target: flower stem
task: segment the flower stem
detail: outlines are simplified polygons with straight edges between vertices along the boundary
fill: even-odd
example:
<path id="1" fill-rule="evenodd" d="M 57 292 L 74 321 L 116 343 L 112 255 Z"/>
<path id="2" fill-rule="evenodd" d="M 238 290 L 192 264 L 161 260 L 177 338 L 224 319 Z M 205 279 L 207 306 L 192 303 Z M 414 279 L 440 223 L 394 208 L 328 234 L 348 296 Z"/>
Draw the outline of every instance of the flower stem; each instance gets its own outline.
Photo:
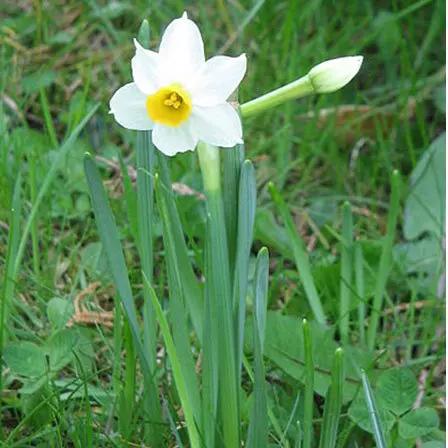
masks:
<path id="1" fill-rule="evenodd" d="M 264 111 L 275 107 L 282 103 L 292 99 L 301 98 L 316 93 L 312 83 L 307 74 L 301 78 L 255 99 L 241 105 L 240 107 L 240 111 L 243 118 L 247 118 L 258 114 Z"/>
<path id="2" fill-rule="evenodd" d="M 209 246 L 212 278 L 207 279 L 210 284 L 211 296 L 215 302 L 214 307 L 216 311 L 218 332 L 217 353 L 219 396 L 220 410 L 223 427 L 224 446 L 235 447 L 240 446 L 239 426 L 237 373 L 235 359 L 235 346 L 231 289 L 227 240 L 224 211 L 220 182 L 220 166 L 219 151 L 217 147 L 200 143 L 198 147 L 198 155 L 202 173 L 207 202 L 209 233 L 209 238 L 207 242 Z"/>

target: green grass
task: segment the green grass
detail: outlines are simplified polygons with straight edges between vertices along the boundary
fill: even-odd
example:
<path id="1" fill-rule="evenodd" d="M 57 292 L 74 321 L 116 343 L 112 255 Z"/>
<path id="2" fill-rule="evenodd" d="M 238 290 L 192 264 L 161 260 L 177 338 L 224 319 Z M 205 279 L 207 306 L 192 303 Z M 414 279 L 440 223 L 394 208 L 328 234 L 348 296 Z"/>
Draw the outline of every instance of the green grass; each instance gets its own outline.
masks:
<path id="1" fill-rule="evenodd" d="M 340 2 L 282 0 L 185 2 L 165 1 L 110 2 L 89 0 L 54 3 L 5 1 L 0 6 L 0 333 L 2 408 L 0 440 L 6 447 L 45 446 L 57 447 L 146 446 L 222 446 L 224 440 L 245 440 L 248 446 L 264 445 L 266 438 L 276 446 L 363 446 L 413 446 L 417 438 L 424 442 L 444 440 L 443 374 L 444 342 L 444 293 L 440 291 L 442 233 L 421 234 L 417 240 L 407 242 L 405 228 L 410 175 L 429 146 L 445 129 L 445 112 L 439 107 L 445 75 L 445 58 L 441 44 L 445 27 L 445 4 L 441 0 Z M 107 112 L 111 94 L 131 77 L 132 40 L 144 18 L 150 22 L 151 48 L 156 48 L 165 25 L 185 10 L 198 23 L 204 36 L 206 55 L 248 53 L 248 71 L 239 91 L 240 104 L 303 76 L 315 64 L 331 57 L 364 54 L 364 66 L 353 82 L 337 93 L 288 102 L 270 111 L 244 121 L 245 148 L 223 156 L 223 202 L 209 198 L 208 209 L 202 197 L 171 194 L 170 182 L 183 183 L 199 194 L 205 192 L 196 153 L 180 155 L 171 160 L 152 153 L 145 159 L 149 136 L 122 130 Z M 411 406 L 399 412 L 384 404 L 384 375 L 397 365 L 407 384 L 407 399 L 413 400 L 414 380 L 426 376 L 419 407 L 428 423 L 428 432 L 413 436 Z M 226 345 L 233 335 L 217 334 L 214 313 L 218 304 L 238 330 L 235 351 Z M 255 169 L 257 207 L 254 219 L 253 172 L 250 162 L 243 163 L 243 151 Z M 242 383 L 224 402 L 226 383 L 235 390 L 235 377 Z M 220 367 L 213 366 L 216 339 L 220 345 Z M 219 420 L 228 412 L 234 414 L 222 433 Z M 209 213 L 220 220 L 220 228 L 209 228 Z M 438 218 L 428 213 L 414 219 L 423 223 Z M 97 291 L 79 295 L 95 282 L 101 282 Z M 397 255 L 404 249 L 415 255 L 404 260 Z M 217 277 L 212 275 L 223 262 L 226 269 Z M 233 295 L 233 310 L 222 300 Z M 154 163 L 158 165 L 153 203 Z M 235 359 L 237 374 L 226 360 Z M 227 258 L 223 244 L 226 238 L 230 248 Z M 109 210 L 100 184 L 103 179 Z M 205 249 L 208 241 L 216 251 Z M 231 400 L 237 395 L 239 408 Z"/>

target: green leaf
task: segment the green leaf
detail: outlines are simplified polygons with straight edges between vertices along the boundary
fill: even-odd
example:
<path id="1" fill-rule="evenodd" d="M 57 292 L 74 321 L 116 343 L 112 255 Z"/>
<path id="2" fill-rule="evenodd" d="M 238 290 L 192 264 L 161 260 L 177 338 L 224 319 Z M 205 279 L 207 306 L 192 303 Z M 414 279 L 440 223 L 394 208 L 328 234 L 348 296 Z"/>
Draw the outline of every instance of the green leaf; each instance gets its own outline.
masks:
<path id="1" fill-rule="evenodd" d="M 164 205 L 167 209 L 167 213 L 170 217 L 169 224 L 170 225 L 169 232 L 170 236 L 173 240 L 173 247 L 176 253 L 175 260 L 179 267 L 179 272 L 181 276 L 181 282 L 185 292 L 186 304 L 194 327 L 199 340 L 203 341 L 203 301 L 202 292 L 192 267 L 180 220 L 171 186 L 172 184 L 170 171 L 167 157 L 157 150 L 157 157 L 160 180 L 161 180 L 161 191 L 164 201 Z"/>
<path id="2" fill-rule="evenodd" d="M 138 216 L 137 199 L 127 167 L 124 162 L 122 157 L 120 153 L 118 154 L 120 166 L 123 179 L 123 185 L 125 201 L 126 203 L 127 213 L 131 229 L 131 233 L 138 248 L 139 246 L 138 223 Z"/>
<path id="3" fill-rule="evenodd" d="M 20 223 L 21 209 L 21 176 L 19 171 L 14 189 L 12 202 L 12 206 L 9 223 L 9 230 L 6 254 L 6 259 L 3 264 L 2 270 L 4 274 L 2 282 L 0 297 L 0 361 L 3 357 L 4 342 L 6 337 L 5 327 L 9 319 L 9 314 L 16 284 L 14 272 L 15 261 L 17 257 L 17 253 L 19 241 L 19 237 L 21 233 Z M 0 388 L 2 388 L 2 378 L 0 373 Z M 2 188 L 3 193 L 1 196 L 6 193 Z"/>
<path id="4" fill-rule="evenodd" d="M 254 343 L 254 386 L 252 410 L 250 419 L 246 446 L 250 448 L 262 448 L 267 446 L 268 438 L 268 417 L 265 374 L 265 369 L 263 361 L 264 332 L 266 320 L 267 295 L 269 276 L 269 257 L 267 248 L 262 248 L 257 257 L 254 282 L 254 296 L 255 300 L 253 333 Z"/>
<path id="5" fill-rule="evenodd" d="M 217 430 L 218 422 L 216 416 L 217 415 L 219 386 L 218 379 L 218 363 L 216 363 L 218 338 L 216 304 L 214 300 L 213 290 L 213 266 L 211 254 L 211 247 L 206 244 L 204 258 L 204 272 L 206 279 L 204 290 L 204 334 L 208 335 L 204 340 L 202 346 L 203 350 L 202 365 L 202 395 L 203 417 L 204 446 L 215 446 L 215 438 L 217 435 Z M 205 241 L 209 241 L 209 224 L 206 228 Z"/>
<path id="6" fill-rule="evenodd" d="M 349 324 L 352 296 L 353 259 L 353 218 L 350 204 L 346 201 L 343 206 L 343 215 L 341 251 L 340 291 L 340 302 L 339 319 L 341 340 L 343 345 L 347 345 L 349 341 Z"/>
<path id="7" fill-rule="evenodd" d="M 47 305 L 47 315 L 50 322 L 55 329 L 62 329 L 74 314 L 74 308 L 73 301 L 56 297 L 50 300 Z"/>
<path id="8" fill-rule="evenodd" d="M 310 448 L 312 445 L 312 441 L 314 433 L 313 430 L 313 425 L 314 395 L 314 371 L 313 348 L 311 335 L 308 322 L 305 318 L 302 322 L 305 354 L 305 368 L 306 382 L 304 402 L 303 433 L 303 448 Z"/>
<path id="9" fill-rule="evenodd" d="M 250 261 L 256 205 L 256 189 L 255 172 L 251 161 L 245 161 L 242 167 L 239 183 L 238 210 L 237 220 L 238 222 L 236 240 L 236 256 L 234 269 L 233 286 L 233 307 L 236 348 L 236 366 L 238 373 L 238 383 L 240 382 L 241 376 L 241 366 L 243 353 L 245 320 L 246 300 L 248 289 L 248 282 Z M 263 328 L 263 333 L 261 342 L 263 350 L 265 316 L 262 320 Z M 226 216 L 227 224 L 230 216 Z M 264 306 L 264 313 L 266 313 L 266 306 Z"/>
<path id="10" fill-rule="evenodd" d="M 193 411 L 188 394 L 187 385 L 184 379 L 178 354 L 172 337 L 169 328 L 169 326 L 162 309 L 158 298 L 154 290 L 146 278 L 146 277 L 143 278 L 145 286 L 150 291 L 150 296 L 165 343 L 166 349 L 171 363 L 173 378 L 174 378 L 179 395 L 190 440 L 191 448 L 198 448 L 201 446 L 199 436 L 197 429 L 197 424 L 200 422 L 195 422 Z"/>
<path id="11" fill-rule="evenodd" d="M 52 408 L 50 404 L 51 390 L 45 386 L 45 383 L 41 383 L 39 388 L 35 387 L 31 387 L 30 390 L 34 388 L 34 392 L 30 393 L 22 393 L 21 399 L 22 409 L 28 420 L 33 426 L 41 427 L 50 422 L 52 415 Z"/>
<path id="12" fill-rule="evenodd" d="M 373 20 L 373 27 L 379 31 L 377 37 L 378 45 L 383 52 L 387 52 L 391 55 L 400 48 L 401 40 L 401 33 L 394 13 L 382 9 Z"/>
<path id="13" fill-rule="evenodd" d="M 284 316 L 278 312 L 267 312 L 267 320 L 265 332 L 265 356 L 267 356 L 289 375 L 302 383 L 306 385 L 303 330 L 302 329 L 302 322 L 298 322 L 296 317 Z M 317 394 L 323 397 L 325 396 L 331 381 L 332 358 L 338 346 L 334 340 L 334 330 L 315 322 L 309 322 L 309 325 L 313 346 L 320 348 L 313 351 L 314 365 L 314 389 Z M 344 348 L 344 358 L 345 382 L 343 390 L 343 403 L 351 400 L 361 386 L 361 381 L 359 375 L 359 368 L 369 369 L 374 360 L 374 355 L 368 351 L 349 346 Z M 252 320 L 248 319 L 246 327 L 245 344 L 249 351 L 253 349 Z"/>
<path id="14" fill-rule="evenodd" d="M 56 333 L 48 342 L 46 348 L 46 352 L 48 353 L 50 361 L 50 371 L 54 373 L 62 369 L 73 360 L 73 351 L 78 341 L 78 335 L 75 329 L 65 329 Z"/>
<path id="15" fill-rule="evenodd" d="M 137 203 L 137 217 L 138 247 L 142 274 L 150 281 L 152 281 L 153 275 L 153 240 L 154 204 L 154 190 L 153 183 L 155 164 L 155 149 L 152 143 L 152 131 L 139 131 L 136 138 L 137 166 L 137 189 L 136 193 Z M 150 305 L 149 293 L 145 288 L 143 292 L 144 297 L 143 314 L 144 330 L 143 337 L 145 350 L 152 363 L 156 356 L 156 322 L 154 310 Z M 146 21 L 146 25 L 142 24 L 139 35 L 142 37 L 148 36 L 149 27 Z M 157 399 L 154 395 L 153 399 Z"/>
<path id="16" fill-rule="evenodd" d="M 393 254 L 394 259 L 404 271 L 407 274 L 424 274 L 424 275 L 432 278 L 436 272 L 442 258 L 442 246 L 439 239 L 434 235 L 430 234 L 421 240 L 405 242 L 395 245 Z"/>
<path id="17" fill-rule="evenodd" d="M 274 215 L 270 210 L 262 208 L 257 210 L 256 214 L 254 234 L 256 239 L 261 241 L 265 245 L 273 248 L 283 256 L 291 260 L 294 260 L 294 256 L 290 244 L 289 237 L 285 229 L 276 223 Z"/>
<path id="18" fill-rule="evenodd" d="M 444 442 L 440 441 L 429 441 L 424 443 L 423 442 L 422 448 L 446 448 L 446 444 Z"/>
<path id="19" fill-rule="evenodd" d="M 95 364 L 95 357 L 96 355 L 93 343 L 91 337 L 87 334 L 80 330 L 78 333 L 78 338 L 77 343 L 74 348 L 74 352 L 81 363 L 85 374 L 90 374 L 93 372 Z M 75 368 L 79 371 L 78 363 L 75 363 Z"/>
<path id="20" fill-rule="evenodd" d="M 28 93 L 37 92 L 41 88 L 45 88 L 51 85 L 55 81 L 57 74 L 55 71 L 45 71 L 40 73 L 36 73 L 26 76 L 22 77 L 21 84 L 24 90 Z"/>
<path id="21" fill-rule="evenodd" d="M 244 145 L 241 144 L 222 152 L 223 166 L 223 191 L 222 191 L 226 224 L 227 238 L 229 250 L 229 257 L 230 275 L 234 274 L 237 246 L 237 231 L 240 224 L 239 219 L 239 199 L 240 193 L 239 189 L 240 175 L 243 166 L 244 156 Z"/>
<path id="22" fill-rule="evenodd" d="M 187 315 L 185 307 L 186 302 L 185 291 L 182 283 L 180 270 L 184 268 L 179 264 L 176 256 L 175 241 L 171 232 L 172 224 L 172 215 L 169 214 L 159 176 L 157 175 L 155 181 L 156 198 L 159 211 L 163 224 L 163 238 L 165 250 L 165 258 L 167 267 L 170 310 L 173 337 L 176 350 L 183 377 L 186 385 L 186 389 L 188 397 L 196 422 L 202 422 L 199 388 L 197 381 L 197 376 L 190 343 Z"/>
<path id="23" fill-rule="evenodd" d="M 5 347 L 4 354 L 5 363 L 9 366 L 14 373 L 29 377 L 40 377 L 46 373 L 46 363 L 44 351 L 34 343 L 26 341 L 21 341 L 23 342 L 14 343 Z"/>
<path id="24" fill-rule="evenodd" d="M 436 106 L 441 112 L 446 113 L 446 85 L 442 85 L 435 88 L 433 93 L 434 95 L 434 101 Z"/>
<path id="25" fill-rule="evenodd" d="M 363 396 L 359 395 L 351 405 L 348 411 L 348 414 L 351 420 L 355 422 L 360 428 L 372 434 L 374 433 L 374 427 L 373 429 L 370 413 L 367 407 L 365 399 Z M 386 434 L 390 432 L 396 421 L 396 418 L 391 411 L 385 409 L 383 404 L 377 395 L 377 419 Z"/>
<path id="26" fill-rule="evenodd" d="M 409 439 L 417 438 L 425 435 L 437 428 L 439 424 L 439 418 L 437 412 L 433 409 L 424 407 L 413 410 L 401 418 L 399 422 L 399 433 L 402 438 Z"/>
<path id="27" fill-rule="evenodd" d="M 314 223 L 320 228 L 329 222 L 333 222 L 334 219 L 336 219 L 338 212 L 337 201 L 333 199 L 323 198 L 318 198 L 313 200 L 307 209 L 307 213 Z"/>
<path id="28" fill-rule="evenodd" d="M 138 353 L 145 381 L 145 386 L 150 393 L 156 394 L 153 375 L 155 360 L 151 359 L 143 347 L 140 337 L 140 331 L 138 323 L 137 312 L 129 280 L 128 273 L 113 214 L 102 184 L 98 169 L 91 155 L 86 153 L 84 160 L 84 165 L 99 235 L 101 239 L 112 277 L 120 299 L 123 305 L 132 335 L 134 345 Z M 161 415 L 160 404 L 158 400 L 154 400 L 151 404 L 151 414 L 153 421 L 161 422 Z M 161 437 L 160 430 L 157 435 Z"/>
<path id="29" fill-rule="evenodd" d="M 386 448 L 386 444 L 385 440 L 384 431 L 379 417 L 375 399 L 371 389 L 370 383 L 365 371 L 361 372 L 362 377 L 363 387 L 366 403 L 368 409 L 373 430 L 373 434 L 376 442 L 377 448 Z"/>
<path id="30" fill-rule="evenodd" d="M 384 404 L 384 407 L 395 413 L 396 415 L 400 415 L 410 409 L 416 398 L 418 391 L 418 387 L 416 379 L 412 371 L 406 368 L 394 368 L 387 370 L 379 377 L 377 385 L 377 396 L 381 399 Z"/>
<path id="31" fill-rule="evenodd" d="M 414 448 L 414 444 L 412 441 L 412 443 L 400 437 L 397 437 L 394 441 L 394 448 Z"/>
<path id="32" fill-rule="evenodd" d="M 108 266 L 107 261 L 103 247 L 102 243 L 98 242 L 93 242 L 88 244 L 81 250 L 80 254 L 81 258 L 82 266 L 92 277 L 101 279 L 105 282 L 110 281 L 110 270 Z"/>
<path id="33" fill-rule="evenodd" d="M 344 382 L 344 374 L 343 357 L 344 353 L 342 349 L 338 348 L 335 353 L 332 366 L 331 379 L 331 383 L 327 393 L 324 408 L 322 426 L 321 430 L 322 432 L 319 444 L 319 448 L 331 448 L 335 447 L 337 438 L 339 425 L 342 402 Z"/>
<path id="34" fill-rule="evenodd" d="M 425 232 L 431 232 L 440 238 L 442 237 L 445 215 L 446 183 L 445 158 L 446 156 L 446 134 L 444 133 L 433 141 L 428 149 L 423 155 L 417 164 L 411 175 L 410 192 L 407 200 L 405 209 L 404 232 L 405 238 L 409 240 L 413 239 Z"/>

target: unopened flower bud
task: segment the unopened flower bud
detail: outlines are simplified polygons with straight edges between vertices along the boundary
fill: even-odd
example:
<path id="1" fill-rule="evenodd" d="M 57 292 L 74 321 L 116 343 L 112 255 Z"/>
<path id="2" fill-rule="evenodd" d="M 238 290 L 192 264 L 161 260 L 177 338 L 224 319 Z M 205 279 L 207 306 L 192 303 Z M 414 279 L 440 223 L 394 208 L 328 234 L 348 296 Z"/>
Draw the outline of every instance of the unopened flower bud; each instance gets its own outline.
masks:
<path id="1" fill-rule="evenodd" d="M 352 56 L 333 59 L 325 61 L 312 68 L 308 74 L 308 76 L 313 86 L 316 93 L 328 93 L 336 91 L 348 84 L 356 75 L 359 71 L 363 61 L 363 56 Z"/>

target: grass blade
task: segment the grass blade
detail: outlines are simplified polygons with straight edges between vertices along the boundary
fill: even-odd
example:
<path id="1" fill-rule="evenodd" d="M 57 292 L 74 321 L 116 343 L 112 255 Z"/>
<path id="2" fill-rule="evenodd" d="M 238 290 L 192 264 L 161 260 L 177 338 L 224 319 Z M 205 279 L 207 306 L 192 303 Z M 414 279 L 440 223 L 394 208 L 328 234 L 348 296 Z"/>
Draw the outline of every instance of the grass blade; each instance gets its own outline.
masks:
<path id="1" fill-rule="evenodd" d="M 297 431 L 296 435 L 295 448 L 302 448 L 302 431 L 300 421 L 297 421 Z"/>
<path id="2" fill-rule="evenodd" d="M 355 259 L 355 280 L 356 292 L 358 300 L 358 327 L 360 342 L 361 346 L 365 346 L 366 342 L 365 331 L 365 298 L 364 275 L 364 259 L 362 246 L 359 242 L 355 242 L 355 247 L 354 253 Z"/>
<path id="3" fill-rule="evenodd" d="M 32 250 L 33 266 L 34 274 L 37 280 L 39 279 L 40 267 L 39 234 L 39 221 L 37 215 L 31 228 Z M 32 205 L 36 201 L 37 193 L 37 182 L 36 173 L 37 169 L 36 162 L 36 153 L 32 147 L 29 153 L 29 173 L 30 195 Z"/>
<path id="4" fill-rule="evenodd" d="M 39 89 L 41 103 L 46 127 L 52 146 L 55 148 L 58 146 L 58 141 L 57 136 L 51 115 L 50 108 L 46 94 L 45 89 L 41 86 Z"/>
<path id="5" fill-rule="evenodd" d="M 187 325 L 186 312 L 184 307 L 185 299 L 185 292 L 182 285 L 180 272 L 183 268 L 176 260 L 175 240 L 171 230 L 170 222 L 173 217 L 169 214 L 160 183 L 159 177 L 157 175 L 155 181 L 157 202 L 163 226 L 163 236 L 165 251 L 165 258 L 168 269 L 168 286 L 170 301 L 170 316 L 172 325 L 174 342 L 182 373 L 186 386 L 186 390 L 197 426 L 201 424 L 202 420 L 201 413 L 201 403 L 195 368 L 191 350 L 189 333 Z"/>
<path id="6" fill-rule="evenodd" d="M 341 249 L 341 268 L 340 291 L 340 310 L 339 319 L 341 342 L 346 345 L 349 341 L 349 317 L 351 301 L 352 267 L 353 237 L 353 218 L 350 204 L 346 201 L 343 206 L 342 242 Z"/>
<path id="7" fill-rule="evenodd" d="M 398 171 L 394 171 L 392 175 L 392 189 L 386 235 L 384 238 L 383 247 L 381 255 L 376 284 L 370 321 L 367 333 L 367 338 L 368 348 L 372 351 L 375 347 L 378 325 L 383 303 L 386 286 L 392 258 L 392 250 L 395 237 L 398 214 L 399 210 L 400 190 L 400 175 Z"/>
<path id="8" fill-rule="evenodd" d="M 87 153 L 84 159 L 84 166 L 99 234 L 117 291 L 124 308 L 134 342 L 140 361 L 145 380 L 146 389 L 150 397 L 159 397 L 153 379 L 153 373 L 156 367 L 150 363 L 155 360 L 148 357 L 141 342 L 136 309 L 134 303 L 123 252 L 118 237 L 118 233 L 110 206 L 105 193 L 97 167 L 91 155 Z M 159 400 L 156 398 L 150 404 L 149 409 L 153 430 L 150 437 L 152 442 L 158 446 L 163 440 L 161 432 L 155 425 L 160 424 L 162 420 Z"/>
<path id="9" fill-rule="evenodd" d="M 314 392 L 314 369 L 313 350 L 311 336 L 308 321 L 304 318 L 302 328 L 304 340 L 305 366 L 306 384 L 304 402 L 304 415 L 302 431 L 303 433 L 303 448 L 311 448 L 313 437 L 313 424 Z"/>
<path id="10" fill-rule="evenodd" d="M 253 327 L 254 349 L 254 386 L 252 410 L 249 423 L 247 443 L 245 444 L 250 448 L 260 448 L 267 447 L 268 441 L 268 419 L 265 372 L 263 357 L 264 334 L 266 323 L 267 299 L 269 276 L 269 256 L 267 248 L 262 248 L 257 257 L 254 281 L 254 300 Z"/>
<path id="11" fill-rule="evenodd" d="M 9 309 L 12 299 L 14 293 L 15 283 L 13 276 L 14 261 L 16 257 L 20 231 L 21 199 L 21 175 L 19 174 L 15 184 L 9 223 L 9 229 L 6 258 L 4 269 L 5 274 L 1 291 L 0 312 L 0 361 L 3 366 L 3 348 L 5 340 L 5 324 L 8 320 Z M 0 435 L 3 439 L 3 426 L 0 421 Z M 3 391 L 2 384 L 3 375 L 0 375 L 0 391 Z"/>
<path id="12" fill-rule="evenodd" d="M 59 150 L 58 156 L 54 160 L 40 189 L 29 215 L 22 233 L 15 261 L 12 278 L 15 279 L 19 271 L 21 265 L 24 252 L 33 223 L 41 203 L 57 173 L 57 169 L 60 162 L 76 140 L 81 132 L 98 108 L 100 104 L 96 104 L 88 113 L 62 145 Z"/>
<path id="13" fill-rule="evenodd" d="M 311 268 L 305 246 L 301 238 L 296 229 L 294 222 L 286 204 L 274 184 L 270 183 L 268 187 L 269 191 L 278 211 L 281 215 L 289 235 L 293 250 L 295 262 L 307 296 L 309 304 L 316 320 L 320 323 L 325 323 L 326 319 L 323 308 L 312 277 Z"/>
<path id="14" fill-rule="evenodd" d="M 224 206 L 226 225 L 227 238 L 229 250 L 229 259 L 230 273 L 233 277 L 237 254 L 237 240 L 239 220 L 239 186 L 244 157 L 244 145 L 240 145 L 222 151 L 223 165 L 223 190 L 222 190 Z"/>
<path id="15" fill-rule="evenodd" d="M 202 292 L 190 261 L 188 250 L 185 240 L 172 188 L 171 176 L 168 164 L 167 157 L 157 150 L 158 173 L 161 183 L 161 193 L 164 198 L 164 202 L 167 209 L 167 214 L 171 217 L 169 222 L 170 228 L 169 232 L 173 239 L 173 247 L 175 251 L 175 259 L 177 263 L 182 286 L 185 292 L 185 297 L 190 316 L 198 338 L 201 343 L 203 340 L 203 301 Z"/>
<path id="16" fill-rule="evenodd" d="M 238 373 L 238 384 L 240 384 L 243 347 L 246 301 L 248 282 L 250 255 L 251 250 L 254 226 L 256 205 L 256 191 L 255 172 L 251 161 L 245 161 L 243 165 L 239 184 L 238 213 L 238 228 L 236 252 L 236 261 L 234 270 L 233 299 L 234 326 L 236 333 L 236 366 Z"/>
<path id="17" fill-rule="evenodd" d="M 129 325 L 127 320 L 124 320 L 123 330 L 124 338 L 124 344 L 126 357 L 125 360 L 125 366 L 123 390 L 121 391 L 119 409 L 119 422 L 121 435 L 125 438 L 129 438 L 133 430 L 132 421 L 134 414 L 136 390 L 136 360 L 135 347 Z"/>
<path id="18" fill-rule="evenodd" d="M 204 304 L 204 333 L 209 336 L 203 340 L 202 375 L 203 418 L 204 443 L 206 447 L 211 446 L 216 446 L 215 442 L 218 398 L 218 365 L 219 361 L 217 344 L 218 338 L 216 316 L 216 305 L 213 299 L 213 275 L 210 246 L 205 246 L 205 264 L 204 268 L 206 279 L 204 294 L 205 299 Z M 206 241 L 210 240 L 208 235 L 210 223 L 208 219 L 206 227 L 207 230 Z"/>
<path id="19" fill-rule="evenodd" d="M 140 247 L 138 231 L 137 199 L 132 183 L 129 173 L 121 155 L 119 153 L 119 160 L 123 181 L 123 187 L 127 213 L 131 230 L 132 235 L 134 239 L 135 244 Z"/>
<path id="20" fill-rule="evenodd" d="M 200 448 L 200 440 L 193 414 L 193 411 L 188 397 L 187 386 L 184 380 L 183 373 L 173 339 L 170 333 L 168 323 L 166 320 L 158 298 L 154 290 L 146 278 L 144 278 L 145 285 L 150 292 L 150 296 L 161 330 L 164 339 L 167 352 L 171 363 L 173 375 L 179 395 L 190 441 L 190 446 L 193 448 Z"/>
<path id="21" fill-rule="evenodd" d="M 323 417 L 323 421 L 321 430 L 322 432 L 319 445 L 319 448 L 334 448 L 336 444 L 342 403 L 342 394 L 344 377 L 343 364 L 343 350 L 339 347 L 335 353 L 332 368 L 331 384 L 327 393 L 325 403 Z"/>
<path id="22" fill-rule="evenodd" d="M 152 143 L 152 131 L 138 131 L 136 143 L 137 161 L 137 215 L 138 229 L 139 251 L 141 262 L 142 274 L 152 283 L 153 271 L 153 234 L 152 230 L 154 201 L 154 192 L 153 183 L 155 168 L 155 149 Z M 144 347 L 150 358 L 155 360 L 150 362 L 155 365 L 156 325 L 155 314 L 153 308 L 150 304 L 149 295 L 149 290 L 143 289 L 144 301 L 143 313 L 144 329 Z M 140 43 L 144 48 L 148 48 L 150 43 L 150 31 L 148 22 L 143 19 L 138 35 L 138 39 Z"/>
<path id="23" fill-rule="evenodd" d="M 142 131 L 137 133 L 136 149 L 137 153 L 137 214 L 138 230 L 139 250 L 142 272 L 149 281 L 152 281 L 153 273 L 153 235 L 152 229 L 154 201 L 153 182 L 155 159 L 155 150 L 152 143 L 151 131 Z M 156 322 L 154 310 L 150 304 L 149 293 L 145 288 L 143 292 L 145 297 L 143 310 L 144 328 L 144 342 L 145 350 L 151 359 L 155 358 L 156 330 Z"/>
<path id="24" fill-rule="evenodd" d="M 361 373 L 363 388 L 370 419 L 372 424 L 373 429 L 373 433 L 377 447 L 378 448 L 387 448 L 384 433 L 379 417 L 376 407 L 375 402 L 370 385 L 368 378 L 365 372 L 362 369 Z"/>
<path id="25" fill-rule="evenodd" d="M 271 407 L 269 402 L 269 400 L 267 404 L 268 408 L 268 416 L 272 427 L 275 432 L 278 439 L 285 442 L 285 448 L 288 448 L 289 444 L 285 438 L 285 431 L 283 431 L 278 420 Z M 244 354 L 243 356 L 243 364 L 248 376 L 252 383 L 254 383 L 254 373 L 248 360 Z"/>

